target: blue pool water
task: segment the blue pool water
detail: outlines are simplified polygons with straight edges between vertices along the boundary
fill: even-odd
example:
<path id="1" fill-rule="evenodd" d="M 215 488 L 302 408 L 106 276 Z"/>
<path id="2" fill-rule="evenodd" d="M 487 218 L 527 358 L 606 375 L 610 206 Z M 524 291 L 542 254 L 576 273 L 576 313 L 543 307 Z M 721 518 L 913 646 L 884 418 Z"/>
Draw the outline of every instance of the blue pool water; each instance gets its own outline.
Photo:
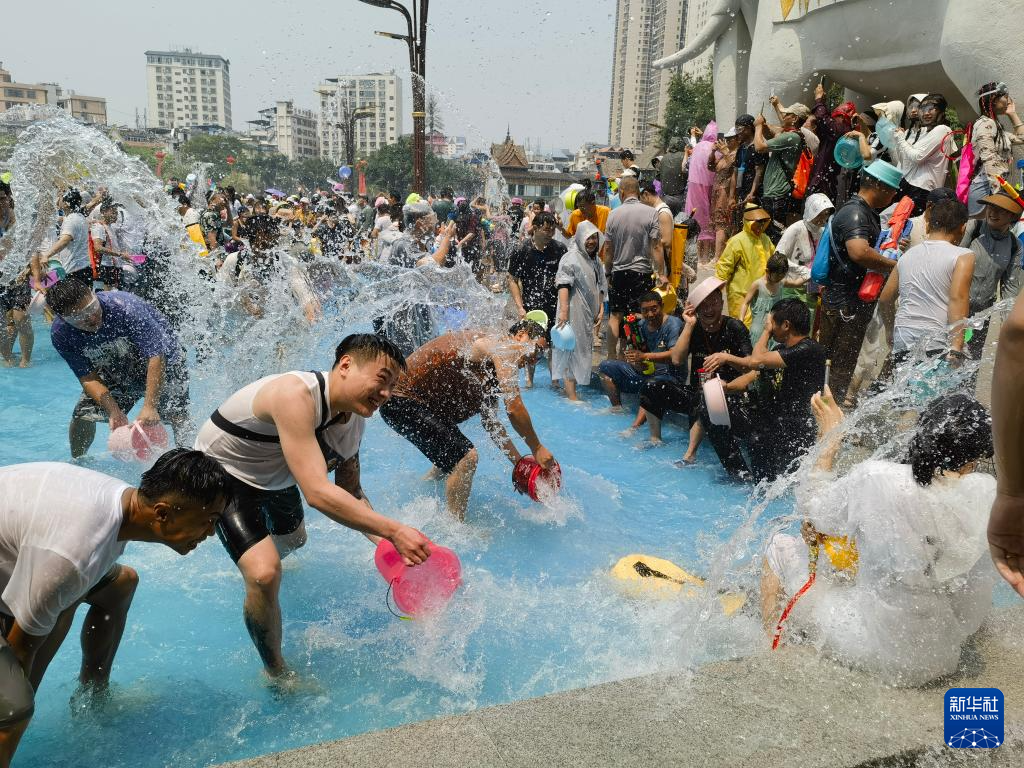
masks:
<path id="1" fill-rule="evenodd" d="M 525 398 L 538 433 L 564 467 L 564 494 L 548 508 L 512 491 L 509 467 L 474 421 L 466 431 L 482 452 L 466 525 L 454 523 L 438 506 L 438 487 L 420 480 L 429 462 L 374 417 L 363 444 L 364 485 L 377 509 L 416 526 L 461 555 L 465 585 L 444 614 L 429 621 L 398 621 L 385 608 L 385 585 L 373 566 L 371 545 L 361 536 L 309 511 L 309 544 L 285 562 L 283 597 L 286 657 L 313 682 L 313 690 L 281 699 L 263 684 L 255 653 L 241 621 L 242 581 L 215 537 L 185 559 L 159 545 L 130 544 L 123 559 L 142 575 L 113 675 L 116 697 L 104 713 L 72 719 L 68 705 L 81 657 L 74 629 L 39 690 L 36 714 L 15 763 L 22 766 L 202 766 L 666 668 L 680 664 L 679 630 L 698 609 L 678 602 L 638 601 L 619 592 L 606 573 L 620 556 L 638 551 L 664 557 L 700 574 L 713 551 L 746 517 L 748 489 L 727 482 L 709 450 L 696 468 L 674 468 L 686 445 L 683 431 L 669 428 L 667 447 L 644 451 L 640 438 L 620 438 L 631 417 L 606 413 L 607 400 L 585 389 L 586 405 L 574 407 L 550 391 L 545 368 Z M 38 323 L 35 365 L 27 371 L 0 369 L 0 464 L 38 460 L 68 460 L 66 422 L 80 390 L 76 380 L 50 346 L 46 325 Z M 749 616 L 708 621 L 695 660 L 733 655 L 751 649 L 759 627 Z M 107 431 L 102 424 L 87 466 L 135 481 L 140 470 L 104 455 Z M 194 415 L 205 415 L 229 392 L 208 381 L 194 384 Z M 327 367 L 330 343 L 307 358 L 306 367 Z M 271 371 L 253 369 L 243 379 L 252 380 Z"/>

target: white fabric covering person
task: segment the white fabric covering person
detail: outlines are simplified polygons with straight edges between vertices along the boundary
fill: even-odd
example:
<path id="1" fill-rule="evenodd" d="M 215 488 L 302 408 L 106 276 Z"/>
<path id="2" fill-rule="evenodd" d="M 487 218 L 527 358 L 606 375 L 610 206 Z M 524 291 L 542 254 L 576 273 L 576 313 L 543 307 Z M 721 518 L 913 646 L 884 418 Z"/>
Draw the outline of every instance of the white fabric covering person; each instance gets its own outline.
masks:
<path id="1" fill-rule="evenodd" d="M 785 630 L 802 629 L 825 655 L 876 674 L 887 682 L 905 686 L 919 685 L 957 670 L 964 641 L 976 632 L 991 609 L 994 578 L 987 559 L 986 514 L 995 496 L 995 479 L 990 475 L 973 472 L 975 460 L 992 454 L 991 421 L 983 407 L 967 395 L 957 393 L 936 398 L 925 410 L 910 448 L 910 464 L 871 460 L 855 466 L 846 476 L 837 479 L 829 472 L 817 472 L 797 490 L 798 510 L 818 534 L 849 537 L 860 554 L 854 574 L 837 575 L 824 551 L 818 560 L 818 579 L 795 606 Z M 772 538 L 765 556 L 767 568 L 777 576 L 785 596 L 793 596 L 808 579 L 808 548 L 799 537 L 779 534 Z M 830 467 L 835 448 L 824 451 L 822 468 Z M 815 396 L 815 413 L 821 427 L 822 398 Z M 835 411 L 833 426 L 843 418 L 833 403 Z"/>
<path id="2" fill-rule="evenodd" d="M 592 339 L 594 327 L 602 316 L 607 287 L 603 265 L 598 256 L 606 238 L 593 223 L 584 220 L 577 228 L 569 249 L 560 260 L 555 280 L 559 295 L 556 324 L 562 325 L 567 321 L 576 338 L 575 350 L 567 351 L 552 347 L 552 380 L 565 379 L 569 399 L 575 399 L 575 384 L 589 385 L 593 363 Z"/>

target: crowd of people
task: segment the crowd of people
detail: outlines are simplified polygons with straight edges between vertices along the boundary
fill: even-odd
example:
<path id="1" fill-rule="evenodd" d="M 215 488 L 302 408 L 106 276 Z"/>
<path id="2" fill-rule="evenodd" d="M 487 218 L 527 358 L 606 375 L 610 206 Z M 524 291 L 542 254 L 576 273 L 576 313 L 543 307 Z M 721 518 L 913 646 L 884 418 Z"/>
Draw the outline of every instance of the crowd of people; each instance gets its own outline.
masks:
<path id="1" fill-rule="evenodd" d="M 993 454 L 992 419 L 974 397 L 972 376 L 949 392 L 934 380 L 904 462 L 863 462 L 836 483 L 832 472 L 845 416 L 868 387 L 882 392 L 902 365 L 925 358 L 953 372 L 985 351 L 989 307 L 1018 293 L 1022 266 L 1020 190 L 1007 181 L 1024 129 L 1004 84 L 980 87 L 977 119 L 958 143 L 941 93 L 874 105 L 830 104 L 820 83 L 812 107 L 772 100 L 773 117 L 742 115 L 722 134 L 714 122 L 671 141 L 649 169 L 626 150 L 620 178 L 583 178 L 563 194 L 566 212 L 516 198 L 496 202 L 452 192 L 347 196 L 336 188 L 243 195 L 189 178 L 169 180 L 166 190 L 195 253 L 197 275 L 236 287 L 240 310 L 259 317 L 275 279 L 287 286 L 311 325 L 320 314 L 317 271 L 377 263 L 395 270 L 447 270 L 466 264 L 484 291 L 507 295 L 505 314 L 488 326 L 442 330 L 415 296 L 399 314 L 374 319 L 374 332 L 346 335 L 329 367 L 267 375 L 230 394 L 197 431 L 191 417 L 188 356 L 170 308 L 144 291 L 148 271 L 160 268 L 144 230 L 105 188 L 58 190 L 53 242 L 39 247 L 0 293 L 0 352 L 8 366 L 30 367 L 33 342 L 32 303 L 45 304 L 52 344 L 82 386 L 68 429 L 72 457 L 88 453 L 99 421 L 126 428 L 133 408 L 143 430 L 170 424 L 178 447 L 161 456 L 136 488 L 89 469 L 44 462 L 0 468 L 0 614 L 5 642 L 0 644 L 0 765 L 7 765 L 32 713 L 34 691 L 81 603 L 89 604 L 78 701 L 102 700 L 138 575 L 117 561 L 127 540 L 162 542 L 185 554 L 215 531 L 244 578 L 243 619 L 268 676 L 281 682 L 293 676 L 281 650 L 281 559 L 306 542 L 303 502 L 376 543 L 387 538 L 410 566 L 426 561 L 432 544 L 421 532 L 375 511 L 361 486 L 360 441 L 373 413 L 431 461 L 453 516 L 466 521 L 479 453 L 459 427 L 476 415 L 501 453 L 515 466 L 524 456 L 503 426 L 501 410 L 543 469 L 555 466 L 521 396 L 545 356 L 553 385 L 577 403 L 596 373 L 613 412 L 637 406 L 628 435 L 646 426 L 651 446 L 660 445 L 669 413 L 681 414 L 689 434 L 681 469 L 700 461 L 704 438 L 732 480 L 760 482 L 787 476 L 821 440 L 812 481 L 801 485 L 802 539 L 779 534 L 766 547 L 761 605 L 769 634 L 784 603 L 816 569 L 819 548 L 830 553 L 817 600 L 793 621 L 844 659 L 915 684 L 955 669 L 961 643 L 981 624 L 992 585 L 980 510 L 997 497 L 992 477 L 975 473 L 978 461 Z M 993 517 L 993 558 L 1021 594 L 1024 516 L 1018 509 L 1020 409 L 1008 406 L 1020 383 L 1005 371 L 1024 357 L 1020 302 L 1002 329 L 994 402 L 1003 406 L 999 517 Z M 884 650 L 878 643 L 893 617 L 870 603 L 882 588 L 887 604 L 948 617 L 959 629 L 928 646 L 935 624 L 904 622 Z M 13 196 L 7 179 L 0 182 L 0 236 L 14 226 Z"/>

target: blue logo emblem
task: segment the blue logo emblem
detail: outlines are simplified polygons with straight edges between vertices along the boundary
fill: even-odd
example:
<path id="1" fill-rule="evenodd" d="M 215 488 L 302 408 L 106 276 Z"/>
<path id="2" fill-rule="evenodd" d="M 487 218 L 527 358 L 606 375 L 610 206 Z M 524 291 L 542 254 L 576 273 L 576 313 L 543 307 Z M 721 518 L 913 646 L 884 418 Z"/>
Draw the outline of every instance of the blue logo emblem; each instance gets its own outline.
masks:
<path id="1" fill-rule="evenodd" d="M 955 688 L 947 691 L 944 697 L 944 740 L 947 746 L 953 748 L 973 748 L 978 749 L 998 747 L 1004 740 L 1004 695 L 998 688 Z"/>

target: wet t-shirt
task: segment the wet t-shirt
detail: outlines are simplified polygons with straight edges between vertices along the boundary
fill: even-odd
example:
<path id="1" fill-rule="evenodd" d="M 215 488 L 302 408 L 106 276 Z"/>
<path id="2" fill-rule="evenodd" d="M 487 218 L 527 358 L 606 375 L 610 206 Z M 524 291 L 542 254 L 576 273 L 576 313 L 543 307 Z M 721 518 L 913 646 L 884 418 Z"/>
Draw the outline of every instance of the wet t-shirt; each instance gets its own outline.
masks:
<path id="1" fill-rule="evenodd" d="M 736 194 L 737 200 L 741 203 L 751 191 L 758 166 L 764 168 L 768 162 L 768 155 L 759 153 L 755 149 L 752 143 L 741 146 L 737 154 L 737 187 Z"/>
<path id="2" fill-rule="evenodd" d="M 445 199 L 438 199 L 432 204 L 432 208 L 439 222 L 442 223 L 446 222 L 454 209 L 454 205 L 453 201 Z"/>
<path id="3" fill-rule="evenodd" d="M 850 259 L 846 244 L 849 240 L 860 239 L 866 240 L 870 246 L 875 247 L 881 232 L 880 216 L 864 199 L 857 195 L 852 198 L 837 211 L 832 220 L 831 229 L 832 242 L 834 246 L 829 272 L 830 284 L 824 292 L 822 300 L 823 305 L 833 308 L 845 308 L 859 301 L 857 294 L 866 272 L 865 268 Z"/>
<path id="4" fill-rule="evenodd" d="M 753 354 L 749 331 L 743 322 L 735 318 L 725 317 L 721 328 L 716 333 L 708 333 L 698 321 L 693 331 L 689 347 L 691 358 L 690 387 L 699 387 L 699 379 L 697 371 L 703 367 L 705 358 L 714 353 L 724 352 L 737 357 L 747 357 Z M 722 367 L 716 372 L 725 381 L 730 381 L 742 373 L 728 365 Z"/>
<path id="5" fill-rule="evenodd" d="M 541 251 L 537 249 L 531 239 L 524 242 L 512 254 L 509 265 L 509 274 L 521 284 L 523 305 L 527 310 L 542 309 L 551 314 L 557 304 L 557 289 L 555 280 L 560 260 L 567 250 L 565 246 L 553 240 Z"/>
<path id="6" fill-rule="evenodd" d="M 51 340 L 54 347 L 78 378 L 100 370 L 106 371 L 120 382 L 137 381 L 145 382 L 149 357 L 163 356 L 167 363 L 179 361 L 182 354 L 181 345 L 166 319 L 160 312 L 143 300 L 129 293 L 118 291 L 107 291 L 96 294 L 102 308 L 103 316 L 101 328 L 95 333 L 76 329 L 59 317 L 55 319 L 51 328 Z"/>
<path id="7" fill-rule="evenodd" d="M 640 321 L 640 331 L 644 337 L 648 352 L 659 353 L 670 351 L 675 344 L 683 330 L 683 322 L 675 316 L 663 316 L 662 324 L 656 330 L 649 327 L 645 320 Z M 655 373 L 660 374 L 667 374 L 680 377 L 685 376 L 685 369 L 668 363 L 655 363 Z"/>
<path id="8" fill-rule="evenodd" d="M 776 397 L 778 416 L 787 418 L 812 419 L 810 400 L 814 394 L 823 390 L 827 352 L 824 346 L 807 337 L 790 347 L 780 347 L 776 350 L 782 358 L 786 368 L 782 369 Z"/>
<path id="9" fill-rule="evenodd" d="M 92 267 L 89 255 L 89 226 L 85 216 L 78 212 L 67 213 L 63 220 L 59 236 L 71 236 L 71 242 L 53 258 L 60 262 L 65 272 L 69 274 Z"/>
<path id="10" fill-rule="evenodd" d="M 473 416 L 496 407 L 501 391 L 493 365 L 489 362 L 475 362 L 470 359 L 473 343 L 481 335 L 471 332 L 447 333 L 423 345 L 407 358 L 407 369 L 393 390 L 393 396 L 410 399 L 420 403 L 438 419 L 458 424 Z"/>

